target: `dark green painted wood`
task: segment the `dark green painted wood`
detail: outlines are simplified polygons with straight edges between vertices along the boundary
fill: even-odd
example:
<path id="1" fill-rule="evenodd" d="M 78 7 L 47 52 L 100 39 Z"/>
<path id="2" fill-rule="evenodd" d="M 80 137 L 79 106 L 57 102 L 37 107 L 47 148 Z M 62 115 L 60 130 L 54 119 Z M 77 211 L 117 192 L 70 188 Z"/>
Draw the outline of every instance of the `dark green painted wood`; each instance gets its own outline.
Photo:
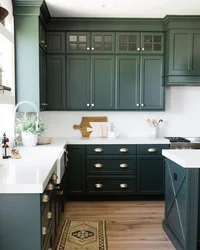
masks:
<path id="1" fill-rule="evenodd" d="M 116 79 L 117 89 L 116 93 L 117 99 L 117 105 L 116 109 L 121 110 L 138 110 L 141 108 L 140 107 L 136 105 L 139 104 L 140 100 L 139 99 L 140 88 L 139 83 L 139 56 L 121 55 L 116 57 Z"/>
<path id="2" fill-rule="evenodd" d="M 152 55 L 159 54 L 163 54 L 164 52 L 164 33 L 156 33 L 148 32 L 150 33 L 144 32 L 142 32 L 141 35 L 141 53 L 144 54 L 154 54 Z"/>
<path id="3" fill-rule="evenodd" d="M 84 53 L 89 54 L 91 50 L 90 33 L 88 32 L 67 32 L 66 35 L 66 47 L 67 53 L 71 53 L 75 54 L 77 53 L 86 54 Z"/>
<path id="4" fill-rule="evenodd" d="M 60 54 L 61 54 L 65 53 L 65 32 L 47 32 L 47 53 Z"/>
<path id="5" fill-rule="evenodd" d="M 163 18 L 164 23 L 164 27 L 167 32 L 170 29 L 199 29 L 200 22 L 199 15 L 168 15 Z"/>
<path id="6" fill-rule="evenodd" d="M 18 14 L 15 18 L 15 69 L 16 91 L 16 101 L 19 102 L 25 100 L 35 103 L 39 110 L 40 103 L 39 98 L 39 84 L 40 80 L 39 73 L 39 48 L 38 44 L 39 38 L 39 27 L 38 16 L 24 15 L 18 16 Z M 24 104 L 19 107 L 18 111 L 36 112 L 30 105 Z"/>
<path id="7" fill-rule="evenodd" d="M 92 55 L 93 53 L 98 54 L 110 54 L 115 52 L 115 33 L 113 32 L 92 32 L 91 35 L 91 48 L 90 48 Z"/>
<path id="8" fill-rule="evenodd" d="M 160 194 L 158 195 L 164 194 L 164 171 L 163 160 L 163 156 L 159 155 L 140 155 L 138 156 L 137 157 L 137 192 L 140 194 Z"/>
<path id="9" fill-rule="evenodd" d="M 47 81 L 46 76 L 47 78 L 46 56 L 45 52 L 40 48 L 40 110 L 46 110 L 47 108 Z"/>
<path id="10" fill-rule="evenodd" d="M 46 52 L 47 48 L 47 40 L 46 31 L 42 23 L 43 22 L 39 22 L 39 45 L 41 49 L 45 52 Z"/>
<path id="11" fill-rule="evenodd" d="M 136 156 L 130 155 L 126 156 L 118 155 L 106 155 L 102 156 L 94 155 L 87 155 L 86 158 L 86 162 L 87 174 L 123 174 L 136 174 Z M 101 168 L 95 165 L 97 164 L 102 164 Z M 121 166 L 122 164 L 125 165 L 126 163 L 126 167 Z"/>
<path id="12" fill-rule="evenodd" d="M 64 110 L 66 107 L 66 103 L 65 105 L 66 100 L 65 95 L 66 97 L 65 82 L 65 56 L 63 55 L 47 55 L 47 81 L 48 101 L 48 107 L 47 105 L 48 110 Z"/>
<path id="13" fill-rule="evenodd" d="M 116 35 L 116 53 L 121 54 L 140 54 L 141 44 L 141 33 L 137 32 L 117 32 Z"/>
<path id="14" fill-rule="evenodd" d="M 132 194 L 136 192 L 136 177 L 132 175 L 126 176 L 115 176 L 111 175 L 109 176 L 93 176 L 87 177 L 87 194 L 90 195 L 94 194 L 97 195 L 118 195 L 120 194 L 124 195 L 128 195 Z M 102 184 L 102 188 L 96 188 L 95 184 Z M 123 188 L 119 186 L 122 184 L 126 184 L 127 186 L 127 188 Z"/>
<path id="15" fill-rule="evenodd" d="M 188 169 L 183 167 L 168 159 L 166 159 L 165 162 L 165 218 L 163 222 L 163 227 L 166 233 L 176 248 L 186 250 L 197 249 L 197 241 L 198 229 L 197 220 L 198 216 L 199 182 L 199 169 L 195 168 Z"/>
<path id="16" fill-rule="evenodd" d="M 91 109 L 89 108 L 91 107 L 86 105 L 91 103 L 90 98 L 90 87 L 91 89 L 90 80 L 90 57 L 86 55 L 68 55 L 67 58 L 67 109 L 70 110 L 84 110 Z"/>
<path id="17" fill-rule="evenodd" d="M 114 80 L 115 82 L 114 76 L 115 78 L 114 71 L 114 56 L 106 55 L 95 55 L 91 56 L 91 79 L 92 83 L 91 88 L 92 86 L 91 99 L 91 105 L 93 110 L 110 110 L 114 109 Z"/>
<path id="18" fill-rule="evenodd" d="M 36 6 L 40 6 L 42 4 L 43 0 L 12 0 L 13 6 L 32 6 L 30 7 Z"/>
<path id="19" fill-rule="evenodd" d="M 89 155 L 122 155 L 129 155 L 136 154 L 136 145 L 127 145 L 123 144 L 121 145 L 86 145 L 86 154 Z M 96 152 L 96 150 L 94 150 L 98 148 L 102 149 L 102 152 Z M 122 152 L 119 150 L 126 148 L 127 150 L 127 152 Z"/>
<path id="20" fill-rule="evenodd" d="M 20 250 L 24 249 L 35 250 L 41 250 L 42 243 L 41 242 L 41 226 L 40 215 L 41 211 L 40 204 L 40 194 L 0 194 L 0 222 L 1 220 L 0 227 L 0 249 L 4 250 Z"/>
<path id="21" fill-rule="evenodd" d="M 142 155 L 161 155 L 162 153 L 162 149 L 169 149 L 169 144 L 140 144 L 138 145 L 137 146 L 137 154 Z M 152 152 L 151 148 L 155 150 Z"/>
<path id="22" fill-rule="evenodd" d="M 69 194 L 78 195 L 84 195 L 85 193 L 85 146 L 83 145 L 69 145 L 68 147 L 67 145 L 68 155 L 68 161 L 66 177 L 66 188 L 65 192 L 68 196 Z"/>
<path id="23" fill-rule="evenodd" d="M 163 61 L 163 56 L 142 56 L 141 59 L 141 68 L 140 73 L 141 91 L 140 95 L 141 104 L 141 110 L 164 110 L 164 99 L 163 68 L 164 66 Z M 143 103 L 144 106 L 142 106 Z"/>

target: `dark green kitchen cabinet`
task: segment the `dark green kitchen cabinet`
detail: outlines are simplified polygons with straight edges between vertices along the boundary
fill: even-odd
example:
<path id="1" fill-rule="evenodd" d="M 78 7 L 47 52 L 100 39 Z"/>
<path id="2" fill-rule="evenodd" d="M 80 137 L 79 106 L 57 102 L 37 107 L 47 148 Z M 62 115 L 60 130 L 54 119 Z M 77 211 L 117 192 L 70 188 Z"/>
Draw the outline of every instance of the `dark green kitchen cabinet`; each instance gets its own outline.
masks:
<path id="1" fill-rule="evenodd" d="M 166 43 L 166 81 L 165 79 L 166 84 L 191 84 L 199 84 L 200 78 L 200 70 L 199 72 L 200 66 L 200 30 L 179 29 L 179 30 L 172 29 L 167 32 L 166 37 L 167 42 Z"/>
<path id="2" fill-rule="evenodd" d="M 44 51 L 40 48 L 39 52 L 40 68 L 40 110 L 46 110 L 47 108 L 47 78 L 46 80 L 47 74 L 47 65 L 46 55 Z"/>
<path id="3" fill-rule="evenodd" d="M 138 32 L 117 32 L 116 39 L 116 53 L 121 54 L 163 54 L 164 50 L 164 33 L 158 33 Z"/>
<path id="4" fill-rule="evenodd" d="M 142 56 L 132 55 L 120 55 L 116 57 L 116 72 L 117 80 L 116 78 L 117 86 L 117 109 L 122 110 L 164 110 L 164 97 L 163 74 L 163 56 L 158 56 L 146 55 Z"/>
<path id="5" fill-rule="evenodd" d="M 159 195 L 164 194 L 164 175 L 163 156 L 161 155 L 139 155 L 137 158 L 137 190 L 139 194 L 157 194 Z"/>
<path id="6" fill-rule="evenodd" d="M 65 32 L 47 32 L 47 53 L 57 54 L 61 54 L 65 53 Z"/>
<path id="7" fill-rule="evenodd" d="M 48 107 L 47 105 L 48 110 L 64 110 L 66 107 L 66 103 L 65 105 L 66 100 L 65 89 L 65 56 L 63 55 L 47 55 L 47 81 L 48 103 Z"/>
<path id="8" fill-rule="evenodd" d="M 65 194 L 68 195 L 84 195 L 85 193 L 85 145 L 69 145 L 67 146 L 68 154 L 68 158 L 67 171 L 65 176 L 66 180 L 66 182 L 65 189 L 66 187 Z"/>
<path id="9" fill-rule="evenodd" d="M 110 55 L 91 55 L 93 56 L 85 55 L 68 55 L 67 58 L 67 110 L 113 110 L 114 108 L 114 56 Z"/>
<path id="10" fill-rule="evenodd" d="M 47 38 L 46 31 L 42 23 L 43 22 L 39 22 L 39 45 L 42 50 L 46 52 L 47 48 Z"/>
<path id="11" fill-rule="evenodd" d="M 66 37 L 66 41 L 67 53 L 77 53 L 81 54 L 85 53 L 90 54 L 107 54 L 114 53 L 115 51 L 115 33 L 113 32 L 67 32 Z"/>

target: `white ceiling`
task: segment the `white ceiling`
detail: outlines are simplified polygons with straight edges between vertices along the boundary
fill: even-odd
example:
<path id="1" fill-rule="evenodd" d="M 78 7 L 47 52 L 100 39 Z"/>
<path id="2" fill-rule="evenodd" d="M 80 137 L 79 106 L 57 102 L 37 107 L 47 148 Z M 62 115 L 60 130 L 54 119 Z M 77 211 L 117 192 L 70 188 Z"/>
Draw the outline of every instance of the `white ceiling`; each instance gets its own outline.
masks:
<path id="1" fill-rule="evenodd" d="M 134 18 L 138 17 L 155 18 L 162 18 L 166 15 L 200 15 L 200 0 L 45 0 L 49 10 L 52 17 L 107 17 Z M 107 8 L 101 7 L 106 4 L 112 4 L 116 6 L 113 8 Z"/>

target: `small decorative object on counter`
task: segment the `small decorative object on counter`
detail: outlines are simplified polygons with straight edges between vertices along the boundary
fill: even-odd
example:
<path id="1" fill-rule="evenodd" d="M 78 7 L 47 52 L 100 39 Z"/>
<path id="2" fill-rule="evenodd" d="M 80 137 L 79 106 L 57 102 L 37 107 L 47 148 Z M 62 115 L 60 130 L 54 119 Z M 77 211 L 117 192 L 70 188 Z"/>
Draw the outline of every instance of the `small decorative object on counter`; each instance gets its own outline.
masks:
<path id="1" fill-rule="evenodd" d="M 21 155 L 19 154 L 19 150 L 17 149 L 12 149 L 11 152 L 11 158 L 14 159 L 21 159 Z"/>
<path id="2" fill-rule="evenodd" d="M 9 13 L 10 12 L 6 11 L 8 10 L 0 6 L 0 22 L 2 22 L 6 17 Z"/>
<path id="3" fill-rule="evenodd" d="M 7 138 L 5 133 L 3 134 L 2 145 L 2 151 L 3 159 L 7 159 L 10 158 L 9 151 L 9 145 L 6 143 L 9 142 L 9 138 Z"/>
<path id="4" fill-rule="evenodd" d="M 153 137 L 153 138 L 157 137 L 157 128 L 160 122 L 164 122 L 163 121 L 161 118 L 158 122 L 156 119 L 152 119 L 152 120 L 149 119 L 147 120 L 146 121 L 150 127 L 150 130 L 149 137 Z"/>

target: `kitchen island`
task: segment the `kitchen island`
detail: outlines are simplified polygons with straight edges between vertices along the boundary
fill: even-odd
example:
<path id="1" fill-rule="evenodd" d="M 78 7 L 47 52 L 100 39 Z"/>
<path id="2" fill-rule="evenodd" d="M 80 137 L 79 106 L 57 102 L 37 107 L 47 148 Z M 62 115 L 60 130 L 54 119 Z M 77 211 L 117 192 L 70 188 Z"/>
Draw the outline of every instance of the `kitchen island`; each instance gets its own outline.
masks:
<path id="1" fill-rule="evenodd" d="M 166 233 L 176 249 L 179 250 L 193 250 L 200 249 L 200 204 L 200 187 L 199 182 L 200 178 L 200 174 L 199 170 L 200 166 L 200 150 L 162 150 L 162 155 L 166 157 L 165 161 L 165 213 L 163 223 L 163 228 Z"/>

